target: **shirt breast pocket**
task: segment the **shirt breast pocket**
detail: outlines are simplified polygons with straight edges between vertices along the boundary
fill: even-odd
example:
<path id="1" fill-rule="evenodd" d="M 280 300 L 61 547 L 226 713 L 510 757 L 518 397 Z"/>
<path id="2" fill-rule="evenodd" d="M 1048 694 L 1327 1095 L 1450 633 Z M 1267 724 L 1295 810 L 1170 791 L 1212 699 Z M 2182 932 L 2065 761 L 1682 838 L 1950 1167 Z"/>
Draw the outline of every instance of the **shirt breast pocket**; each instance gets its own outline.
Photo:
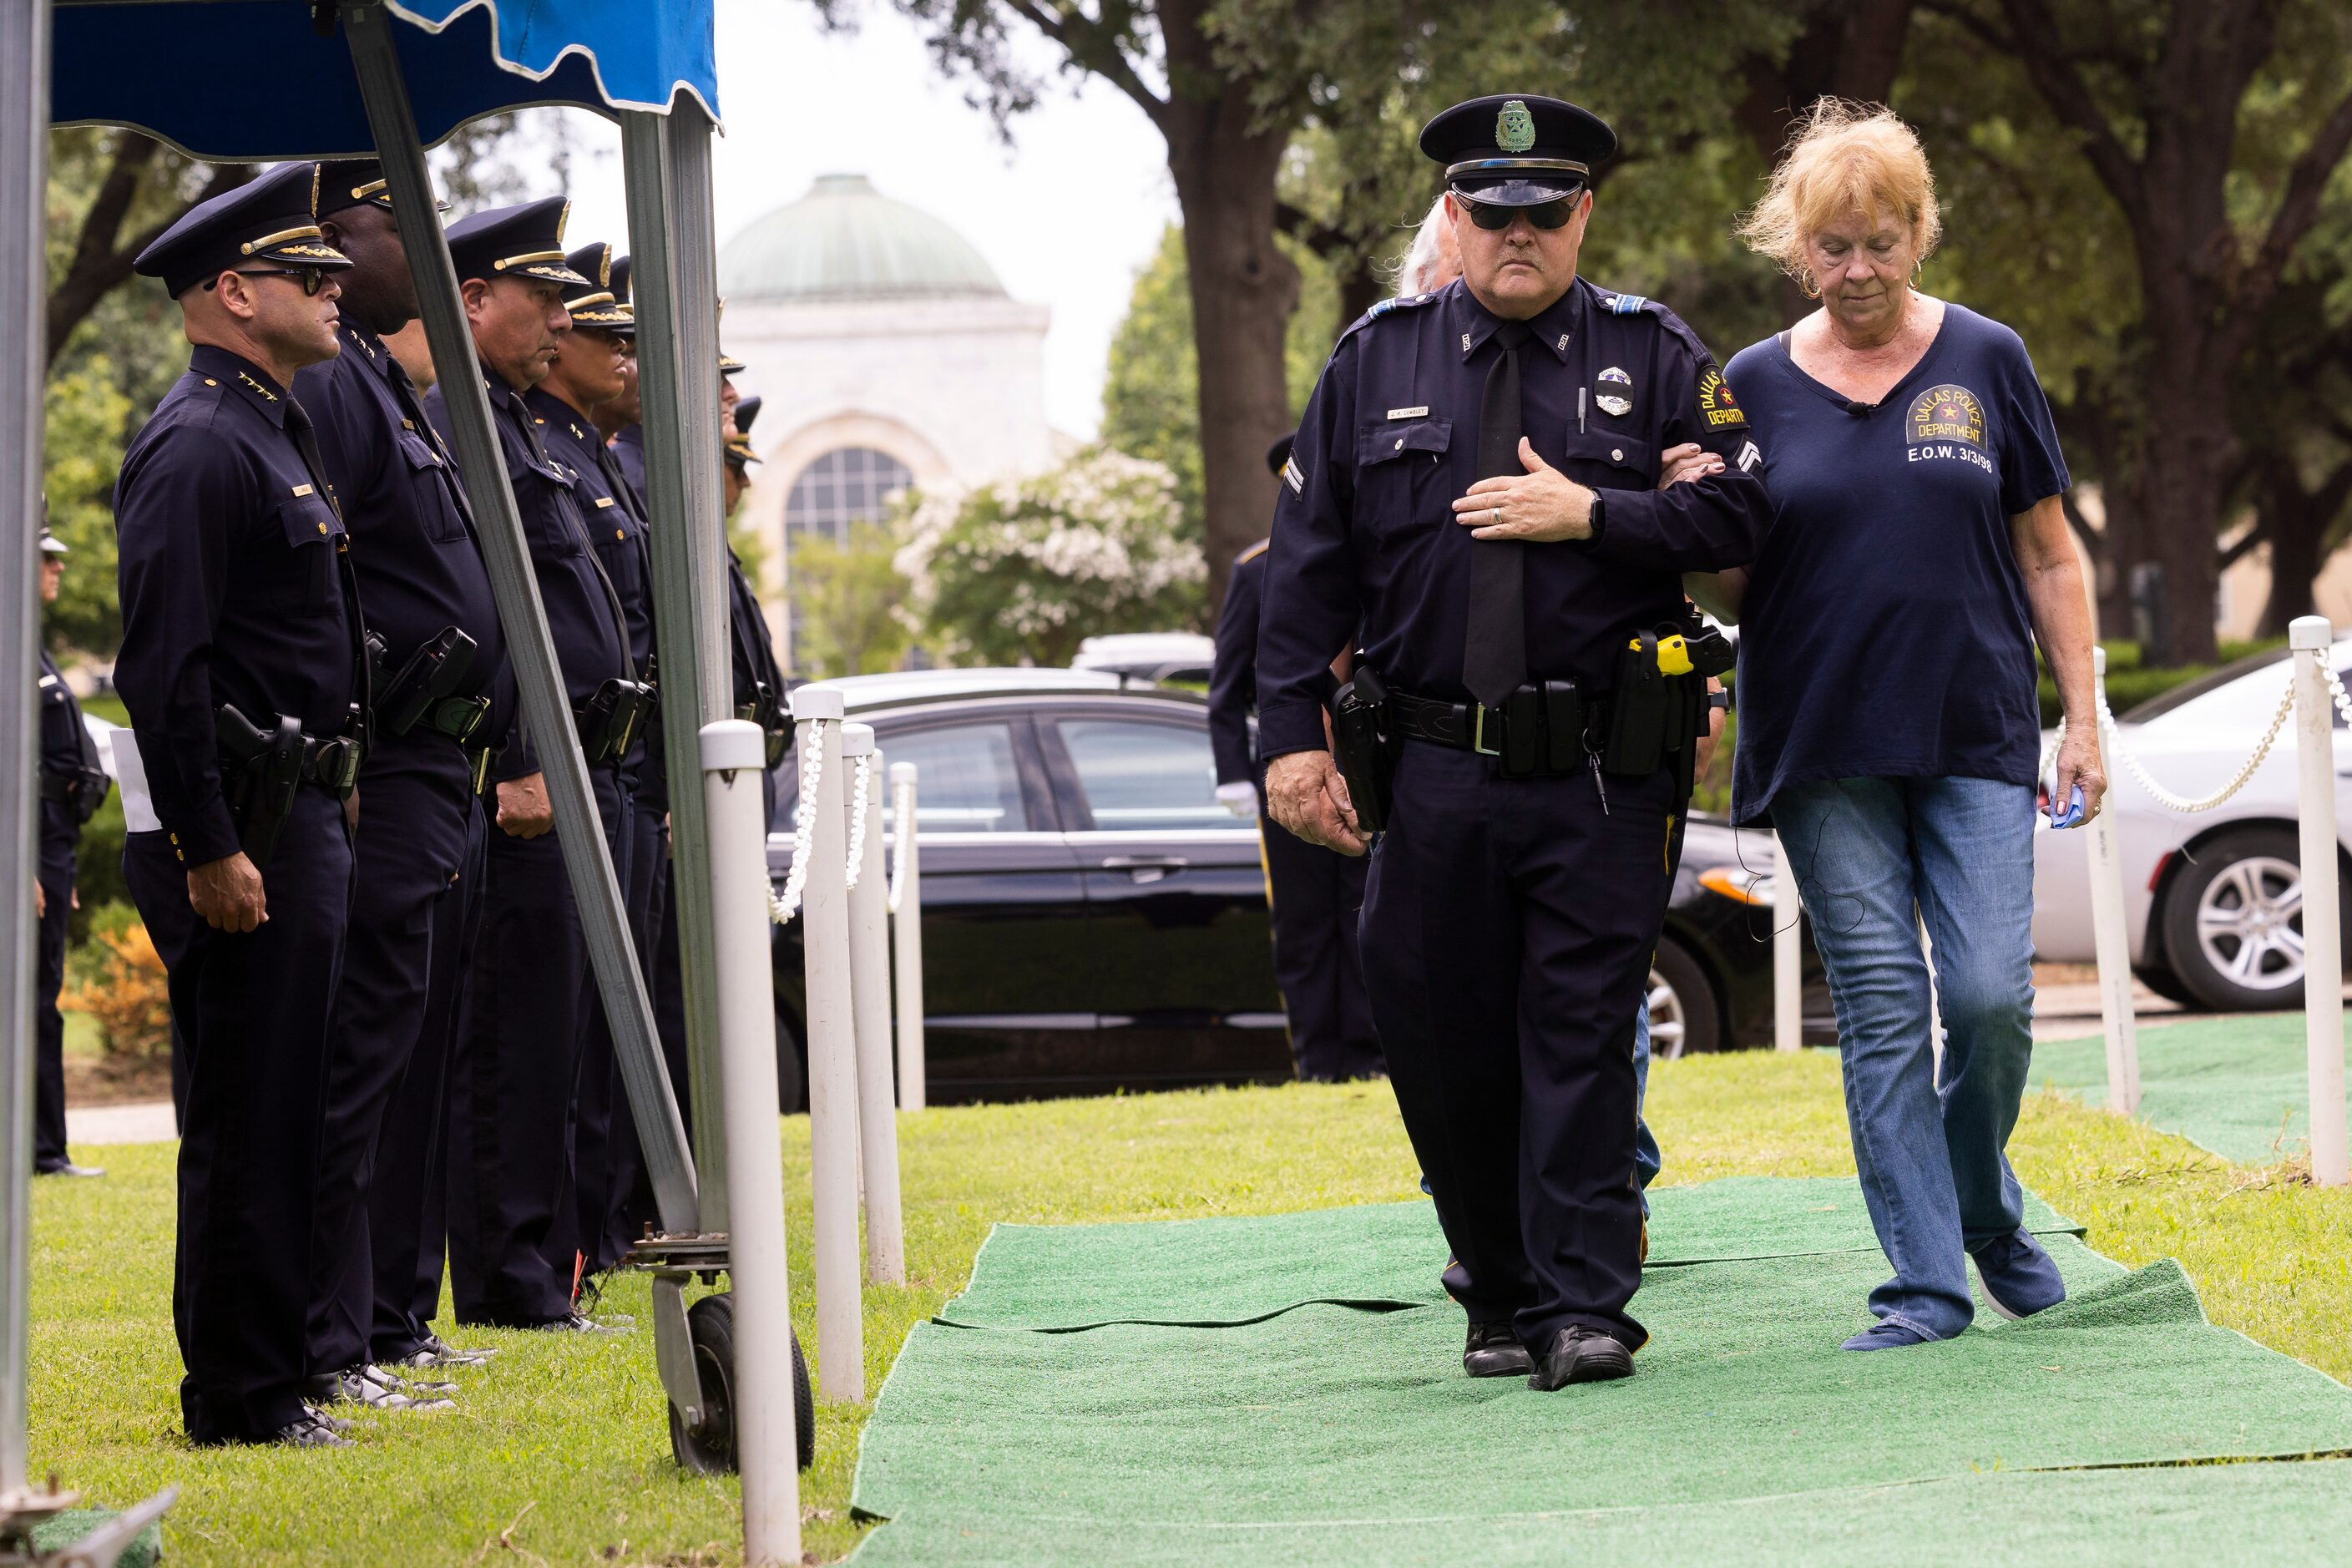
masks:
<path id="1" fill-rule="evenodd" d="M 533 562 L 544 564 L 568 560 L 580 554 L 583 542 L 572 520 L 570 503 L 572 481 L 570 474 L 551 462 L 547 467 L 530 461 L 511 474 Z"/>
<path id="2" fill-rule="evenodd" d="M 397 445 L 409 470 L 413 493 L 417 497 L 419 510 L 425 514 L 428 537 L 436 542 L 455 542 L 466 540 L 467 534 L 450 491 L 455 479 L 432 444 L 417 432 L 404 429 L 397 436 Z"/>
<path id="3" fill-rule="evenodd" d="M 334 612 L 340 600 L 336 591 L 337 556 L 344 531 L 340 519 L 323 497 L 314 492 L 288 498 L 278 509 L 277 521 L 287 554 L 273 597 L 277 607 L 292 615 L 317 616 Z"/>
<path id="4" fill-rule="evenodd" d="M 1647 489 L 1654 486 L 1657 476 L 1655 446 L 1650 442 L 1611 431 L 1581 434 L 1570 433 L 1565 437 L 1565 458 L 1561 470 L 1570 478 L 1591 489 Z"/>
<path id="5" fill-rule="evenodd" d="M 1356 521 L 1377 532 L 1395 533 L 1434 521 L 1451 496 L 1436 496 L 1453 438 L 1453 422 L 1445 417 L 1365 425 L 1360 427 L 1356 448 Z"/>

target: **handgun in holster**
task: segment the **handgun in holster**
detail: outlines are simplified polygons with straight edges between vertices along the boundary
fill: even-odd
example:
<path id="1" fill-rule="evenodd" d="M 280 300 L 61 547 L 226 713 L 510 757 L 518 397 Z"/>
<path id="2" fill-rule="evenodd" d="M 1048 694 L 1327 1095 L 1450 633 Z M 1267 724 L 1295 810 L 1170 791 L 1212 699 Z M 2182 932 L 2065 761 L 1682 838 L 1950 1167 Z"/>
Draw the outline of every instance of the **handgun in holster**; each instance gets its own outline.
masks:
<path id="1" fill-rule="evenodd" d="M 651 687 L 635 680 L 615 678 L 606 680 L 596 692 L 574 708 L 583 752 L 591 763 L 602 763 L 624 756 L 634 740 L 637 726 L 651 704 Z"/>
<path id="2" fill-rule="evenodd" d="M 469 673 L 478 647 L 468 634 L 453 625 L 418 647 L 397 673 L 385 679 L 376 703 L 376 722 L 392 735 L 404 735 L 421 724 L 457 742 L 462 747 L 468 745 L 491 708 L 490 699 L 480 695 L 454 696 Z"/>
<path id="3" fill-rule="evenodd" d="M 737 704 L 736 714 L 738 719 L 755 723 L 762 730 L 766 767 L 772 771 L 781 765 L 792 744 L 793 726 L 784 705 L 765 681 L 754 679 L 752 700 Z"/>
<path id="4" fill-rule="evenodd" d="M 215 740 L 224 763 L 224 798 L 238 827 L 240 847 L 257 870 L 267 868 L 285 821 L 291 816 L 300 782 L 306 739 L 296 718 L 278 717 L 270 731 L 258 728 L 233 705 L 224 704 L 215 710 Z"/>
<path id="5" fill-rule="evenodd" d="M 1389 721 L 1389 692 L 1377 670 L 1360 664 L 1335 695 L 1332 721 L 1335 763 L 1347 788 L 1360 828 L 1368 834 L 1383 830 L 1391 809 L 1394 773 L 1401 739 Z"/>

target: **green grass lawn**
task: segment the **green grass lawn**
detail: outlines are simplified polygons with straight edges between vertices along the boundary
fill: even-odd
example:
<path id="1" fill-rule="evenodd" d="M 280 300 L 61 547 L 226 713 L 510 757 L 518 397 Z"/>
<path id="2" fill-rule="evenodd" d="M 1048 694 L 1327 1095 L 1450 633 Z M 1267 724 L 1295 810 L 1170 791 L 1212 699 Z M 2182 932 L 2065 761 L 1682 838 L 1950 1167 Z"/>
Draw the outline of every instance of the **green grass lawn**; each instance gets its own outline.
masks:
<path id="1" fill-rule="evenodd" d="M 456 1339 L 503 1347 L 488 1372 L 461 1374 L 463 1408 L 453 1415 L 363 1417 L 359 1449 L 326 1454 L 190 1449 L 177 1434 L 177 1359 L 170 1327 L 171 1148 L 110 1148 L 105 1182 L 36 1186 L 33 1465 L 117 1506 L 175 1480 L 184 1494 L 166 1521 L 171 1561 L 193 1563 L 728 1563 L 737 1561 L 735 1484 L 682 1476 L 671 1462 L 641 1282 L 623 1282 L 607 1304 L 637 1314 L 638 1331 L 618 1340 L 458 1332 Z M 909 1285 L 866 1295 L 866 1390 L 877 1389 L 907 1330 L 961 1288 L 990 1225 L 1264 1213 L 1413 1197 L 1417 1173 L 1385 1085 L 1202 1092 L 921 1112 L 901 1119 Z M 2012 1149 L 2023 1179 L 2089 1228 L 2091 1245 L 2128 1264 L 2176 1255 L 2198 1281 L 2213 1320 L 2350 1379 L 2352 1194 L 2310 1190 L 2286 1171 L 2231 1166 L 2187 1144 L 2046 1093 L 2031 1098 Z M 1833 1057 L 1748 1054 L 1659 1065 L 1650 1110 L 1666 1152 L 1667 1184 L 1729 1174 L 1831 1175 L 1852 1171 Z M 818 1467 L 803 1483 L 808 1548 L 822 1560 L 842 1556 L 859 1536 L 845 1507 L 865 1407 L 820 1407 Z M 805 1119 L 784 1131 L 798 1331 L 813 1353 Z"/>

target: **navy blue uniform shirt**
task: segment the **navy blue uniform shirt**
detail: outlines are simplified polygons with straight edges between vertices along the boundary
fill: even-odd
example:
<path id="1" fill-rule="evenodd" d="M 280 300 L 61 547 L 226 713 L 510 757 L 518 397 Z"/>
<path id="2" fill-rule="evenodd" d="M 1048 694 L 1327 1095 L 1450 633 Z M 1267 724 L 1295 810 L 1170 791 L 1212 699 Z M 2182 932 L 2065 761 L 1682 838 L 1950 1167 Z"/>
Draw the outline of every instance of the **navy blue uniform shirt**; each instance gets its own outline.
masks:
<path id="1" fill-rule="evenodd" d="M 468 677 L 455 695 L 511 693 L 511 683 L 499 679 L 506 657 L 494 596 L 475 535 L 471 514 L 455 461 L 425 415 L 422 397 L 381 338 L 346 320 L 338 327 L 343 351 L 334 359 L 299 371 L 295 379 L 296 396 L 316 423 L 320 454 L 350 535 L 351 555 L 372 630 L 385 643 L 384 674 L 396 674 L 417 647 L 455 625 L 478 645 Z M 429 773 L 456 785 L 469 776 L 465 755 L 453 741 L 421 723 L 401 738 L 379 729 L 367 772 L 391 767 Z M 485 740 L 501 733 L 505 716 L 494 710 L 479 733 Z"/>
<path id="2" fill-rule="evenodd" d="M 184 865 L 200 866 L 238 852 L 237 830 L 223 798 L 213 713 L 227 703 L 265 731 L 282 716 L 298 719 L 304 731 L 319 738 L 342 734 L 355 693 L 352 644 L 358 607 L 347 605 L 339 561 L 345 532 L 321 475 L 308 465 L 297 434 L 310 424 L 289 392 L 258 367 L 223 348 L 195 347 L 189 372 L 176 383 L 127 450 L 114 495 L 123 634 L 114 680 L 129 710 L 156 814 Z"/>
<path id="3" fill-rule="evenodd" d="M 1472 551 L 1482 547 L 1449 509 L 1475 479 L 1482 390 L 1501 346 L 1492 341 L 1497 322 L 1458 280 L 1440 291 L 1378 306 L 1344 332 L 1307 405 L 1276 504 L 1257 667 L 1262 756 L 1326 748 L 1321 706 L 1331 687 L 1330 660 L 1351 639 L 1392 687 L 1441 700 L 1470 700 L 1462 679 Z M 1669 310 L 1635 296 L 1613 294 L 1581 279 L 1528 323 L 1533 335 L 1520 353 L 1524 433 L 1545 461 L 1604 497 L 1591 539 L 1527 545 L 1523 580 L 1528 679 L 1572 679 L 1591 692 L 1608 689 L 1628 636 L 1684 611 L 1679 574 L 1747 564 L 1769 511 L 1754 441 L 1704 344 Z M 1689 441 L 1724 457 L 1724 473 L 1656 490 L 1662 450 Z"/>
<path id="4" fill-rule="evenodd" d="M 625 427 L 614 437 L 611 448 L 625 476 L 641 499 L 647 494 L 646 456 L 643 426 L 639 424 Z"/>
<path id="5" fill-rule="evenodd" d="M 548 453 L 526 402 L 496 375 L 485 375 L 485 385 L 569 700 L 577 708 L 611 679 L 633 678 L 625 624 L 612 591 L 603 579 L 574 497 L 571 470 Z M 540 772 L 535 748 L 518 721 L 491 775 L 501 782 Z M 426 413 L 446 443 L 450 430 L 446 404 L 437 385 L 425 400 Z"/>
<path id="6" fill-rule="evenodd" d="M 45 647 L 38 649 L 38 773 L 43 778 L 73 782 L 92 810 L 107 787 L 96 744 L 89 735 L 77 700 Z M 38 852 L 42 879 L 52 886 L 61 879 L 69 885 L 83 820 L 75 801 L 51 798 L 46 792 L 39 802 Z"/>
<path id="7" fill-rule="evenodd" d="M 1268 546 L 1263 542 L 1243 552 L 1234 562 L 1225 601 L 1214 637 L 1214 651 L 1209 691 L 1209 726 L 1218 784 L 1256 781 L 1248 718 L 1257 704 L 1255 673 Z"/>
<path id="8" fill-rule="evenodd" d="M 1729 368 L 1768 456 L 1761 470 L 1773 514 L 1742 601 L 1734 813 L 1740 822 L 1768 822 L 1772 796 L 1786 784 L 1848 777 L 1967 776 L 2032 784 L 2041 745 L 2030 605 L 2012 545 L 2011 519 L 2070 484 L 2049 408 L 2022 342 L 2008 327 L 1949 303 L 1937 336 L 1916 367 L 1874 405 L 1853 405 L 1796 367 L 1780 335 L 1743 350 Z"/>

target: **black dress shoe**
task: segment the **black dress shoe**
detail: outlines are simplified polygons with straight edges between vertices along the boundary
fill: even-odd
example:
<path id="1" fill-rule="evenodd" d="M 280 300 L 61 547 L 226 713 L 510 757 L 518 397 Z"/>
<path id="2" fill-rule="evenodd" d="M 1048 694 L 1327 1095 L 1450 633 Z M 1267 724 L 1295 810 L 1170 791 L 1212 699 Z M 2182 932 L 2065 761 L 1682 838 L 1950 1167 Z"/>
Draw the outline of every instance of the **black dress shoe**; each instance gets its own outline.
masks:
<path id="1" fill-rule="evenodd" d="M 1533 1361 L 1509 1322 L 1474 1322 L 1469 1323 L 1463 1362 L 1465 1373 L 1473 1378 L 1528 1375 L 1533 1369 Z"/>
<path id="2" fill-rule="evenodd" d="M 347 1403 L 379 1410 L 432 1413 L 456 1409 L 456 1402 L 445 1395 L 450 1384 L 406 1386 L 372 1367 L 362 1367 L 306 1378 L 304 1388 L 305 1400 L 322 1405 Z"/>
<path id="3" fill-rule="evenodd" d="M 1633 1374 L 1633 1353 L 1620 1342 L 1602 1331 L 1582 1324 L 1573 1324 L 1558 1331 L 1544 1357 L 1528 1380 L 1529 1388 L 1549 1393 L 1571 1384 L 1607 1381 L 1629 1377 Z"/>
<path id="4" fill-rule="evenodd" d="M 577 1312 L 533 1326 L 543 1331 L 615 1335 L 632 1331 L 628 1327 L 600 1322 Z"/>
<path id="5" fill-rule="evenodd" d="M 264 1441 L 269 1445 L 297 1448 L 345 1448 L 356 1446 L 316 1414 L 306 1410 L 304 1415 L 288 1424 Z"/>
<path id="6" fill-rule="evenodd" d="M 68 1162 L 60 1162 L 54 1163 L 37 1166 L 35 1174 L 62 1176 L 75 1178 L 91 1178 L 103 1177 L 106 1173 L 104 1168 L 81 1166 Z"/>
<path id="7" fill-rule="evenodd" d="M 482 1366 L 498 1352 L 492 1348 L 456 1348 L 436 1336 L 428 1336 L 423 1343 L 405 1355 L 382 1360 L 374 1364 L 382 1367 L 424 1369 Z"/>

